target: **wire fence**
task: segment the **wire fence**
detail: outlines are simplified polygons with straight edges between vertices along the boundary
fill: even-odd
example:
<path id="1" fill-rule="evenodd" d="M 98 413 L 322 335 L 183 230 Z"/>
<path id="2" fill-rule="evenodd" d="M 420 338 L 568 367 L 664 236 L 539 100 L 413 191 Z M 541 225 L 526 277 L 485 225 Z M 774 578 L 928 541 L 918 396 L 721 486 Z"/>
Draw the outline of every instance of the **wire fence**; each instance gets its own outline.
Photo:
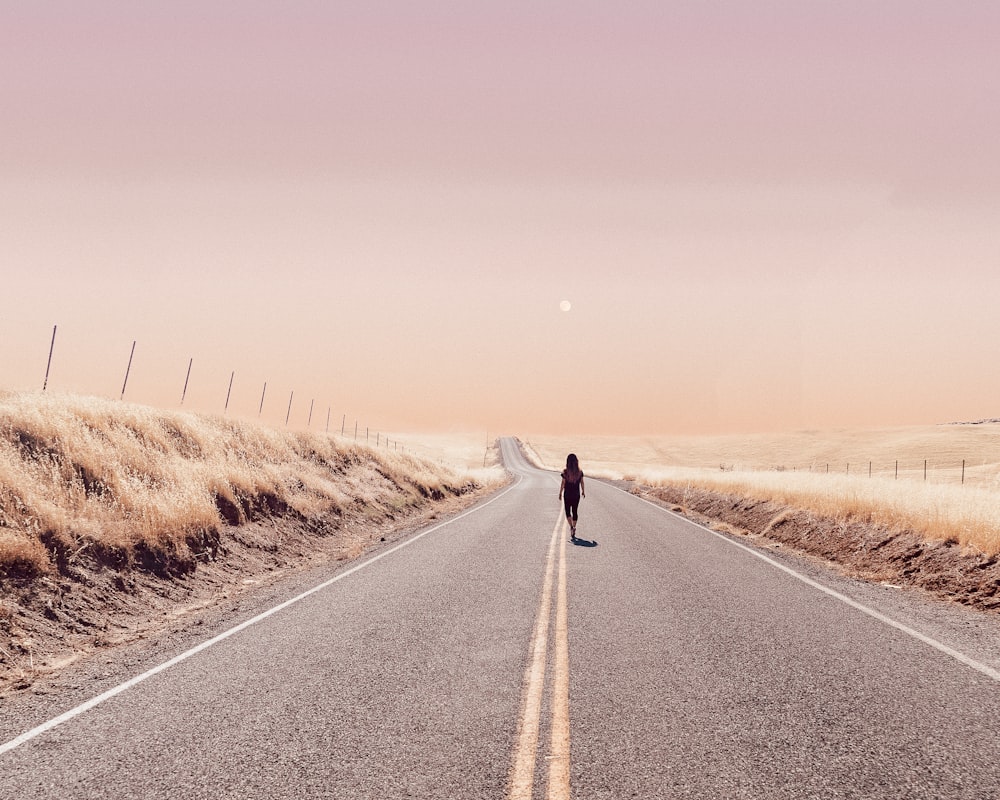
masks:
<path id="1" fill-rule="evenodd" d="M 1000 482 L 1000 462 L 982 459 L 920 458 L 907 457 L 902 459 L 866 459 L 830 461 L 814 461 L 797 465 L 753 466 L 742 464 L 720 464 L 721 471 L 750 472 L 770 471 L 838 475 L 876 479 L 906 480 L 938 483 L 994 485 Z"/>
<path id="2" fill-rule="evenodd" d="M 353 426 L 349 426 L 347 412 L 341 413 L 339 430 L 333 415 L 333 404 L 328 402 L 322 432 L 329 435 L 366 443 L 373 446 L 408 453 L 407 445 L 368 425 L 362 426 L 357 416 L 352 420 Z M 53 325 L 44 377 L 41 388 L 42 393 L 48 392 L 57 341 L 58 325 Z M 137 340 L 133 340 L 124 372 L 119 399 L 125 400 L 136 352 Z M 179 395 L 182 408 L 188 395 L 195 358 L 190 355 Z M 231 370 L 224 402 L 221 402 L 221 414 L 228 415 L 237 371 Z M 257 406 L 257 418 L 263 417 L 269 382 L 265 380 L 261 388 L 260 400 Z M 288 428 L 292 417 L 295 390 L 290 388 L 284 422 Z M 311 431 L 317 398 L 310 398 L 306 429 Z M 420 449 L 419 443 L 415 448 Z"/>

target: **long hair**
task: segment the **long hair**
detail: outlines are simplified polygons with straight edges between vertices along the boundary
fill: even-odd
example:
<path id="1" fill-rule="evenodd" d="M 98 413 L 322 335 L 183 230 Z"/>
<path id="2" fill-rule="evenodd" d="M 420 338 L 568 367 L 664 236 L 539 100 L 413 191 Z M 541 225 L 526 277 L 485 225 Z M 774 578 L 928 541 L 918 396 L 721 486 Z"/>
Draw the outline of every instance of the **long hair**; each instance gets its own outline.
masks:
<path id="1" fill-rule="evenodd" d="M 567 456 L 566 465 L 566 476 L 574 479 L 581 474 L 577 454 L 571 453 Z"/>

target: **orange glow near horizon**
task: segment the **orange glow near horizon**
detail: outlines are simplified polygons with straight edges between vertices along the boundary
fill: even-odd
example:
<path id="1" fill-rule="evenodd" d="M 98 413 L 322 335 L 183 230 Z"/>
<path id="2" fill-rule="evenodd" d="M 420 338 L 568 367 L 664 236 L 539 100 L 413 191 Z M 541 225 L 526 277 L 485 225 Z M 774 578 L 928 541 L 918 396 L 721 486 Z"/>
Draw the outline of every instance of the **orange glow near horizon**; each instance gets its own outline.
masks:
<path id="1" fill-rule="evenodd" d="M 6 114 L 0 150 L 0 259 L 5 302 L 0 307 L 0 389 L 40 390 L 53 324 L 59 326 L 49 390 L 119 396 L 132 341 L 138 341 L 126 399 L 177 408 L 190 358 L 194 363 L 184 408 L 221 414 L 231 373 L 236 372 L 228 413 L 255 419 L 266 380 L 264 421 L 283 426 L 292 393 L 290 425 L 304 427 L 313 400 L 313 428 L 356 421 L 373 429 L 635 434 L 725 433 L 918 424 L 1000 416 L 1000 317 L 993 307 L 1000 292 L 1000 107 L 993 101 L 1000 11 L 984 3 L 846 3 L 821 9 L 795 2 L 639 4 L 626 10 L 595 3 L 505 4 L 483 9 L 461 4 L 299 4 L 292 9 L 266 0 L 243 8 L 211 2 L 194 7 L 13 7 L 0 11 L 0 95 Z"/>

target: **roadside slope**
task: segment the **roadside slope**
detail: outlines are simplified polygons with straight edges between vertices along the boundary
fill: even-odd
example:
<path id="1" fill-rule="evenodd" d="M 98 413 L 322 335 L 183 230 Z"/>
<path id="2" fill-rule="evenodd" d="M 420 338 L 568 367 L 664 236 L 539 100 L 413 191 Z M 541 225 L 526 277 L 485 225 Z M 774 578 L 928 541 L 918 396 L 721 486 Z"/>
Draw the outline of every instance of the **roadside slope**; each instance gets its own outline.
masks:
<path id="1" fill-rule="evenodd" d="M 923 589 L 942 599 L 952 600 L 987 611 L 1000 611 L 1000 561 L 997 556 L 947 538 L 934 539 L 913 530 L 883 525 L 862 517 L 837 517 L 821 514 L 791 504 L 691 486 L 653 486 L 637 485 L 631 492 L 659 503 L 696 521 L 725 532 L 749 537 L 774 546 L 791 548 L 831 563 L 849 575 L 872 582 Z"/>
<path id="2" fill-rule="evenodd" d="M 325 435 L 282 431 L 218 417 L 167 412 L 94 398 L 0 393 L 0 690 L 28 687 L 35 679 L 86 652 L 144 636 L 190 612 L 260 582 L 267 575 L 309 562 L 354 558 L 392 533 L 464 506 L 502 482 L 499 471 L 467 472 L 393 450 L 348 444 Z"/>
<path id="3" fill-rule="evenodd" d="M 813 437 L 704 437 L 674 442 L 674 450 L 660 452 L 672 439 L 642 443 L 626 437 L 586 438 L 574 445 L 589 475 L 603 478 L 714 529 L 757 540 L 763 546 L 788 548 L 821 560 L 852 577 L 892 587 L 912 587 L 992 613 L 1000 609 L 1000 496 L 995 479 L 987 480 L 986 467 L 980 464 L 974 484 L 945 483 L 859 473 L 833 474 L 784 468 L 743 470 L 680 466 L 670 460 L 701 458 L 715 446 L 759 461 L 778 455 L 786 458 L 814 438 L 835 450 L 837 458 L 860 441 L 887 447 L 912 440 L 924 443 L 933 439 L 960 466 L 962 456 L 977 456 L 970 464 L 989 458 L 997 427 L 989 426 L 950 426 L 890 432 L 839 432 Z M 527 458 L 541 468 L 558 463 L 567 444 L 560 440 L 535 437 L 521 446 Z"/>

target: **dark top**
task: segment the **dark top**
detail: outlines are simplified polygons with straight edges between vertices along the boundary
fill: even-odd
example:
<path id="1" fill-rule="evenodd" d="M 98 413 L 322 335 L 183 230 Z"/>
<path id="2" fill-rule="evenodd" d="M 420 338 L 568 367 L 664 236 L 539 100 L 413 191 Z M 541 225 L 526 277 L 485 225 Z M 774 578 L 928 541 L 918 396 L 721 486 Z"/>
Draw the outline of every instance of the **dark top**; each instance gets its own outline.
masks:
<path id="1" fill-rule="evenodd" d="M 561 474 L 565 482 L 564 489 L 564 497 L 567 501 L 574 502 L 580 500 L 580 483 L 584 476 L 582 471 L 578 473 L 575 479 L 569 478 L 565 469 Z"/>

